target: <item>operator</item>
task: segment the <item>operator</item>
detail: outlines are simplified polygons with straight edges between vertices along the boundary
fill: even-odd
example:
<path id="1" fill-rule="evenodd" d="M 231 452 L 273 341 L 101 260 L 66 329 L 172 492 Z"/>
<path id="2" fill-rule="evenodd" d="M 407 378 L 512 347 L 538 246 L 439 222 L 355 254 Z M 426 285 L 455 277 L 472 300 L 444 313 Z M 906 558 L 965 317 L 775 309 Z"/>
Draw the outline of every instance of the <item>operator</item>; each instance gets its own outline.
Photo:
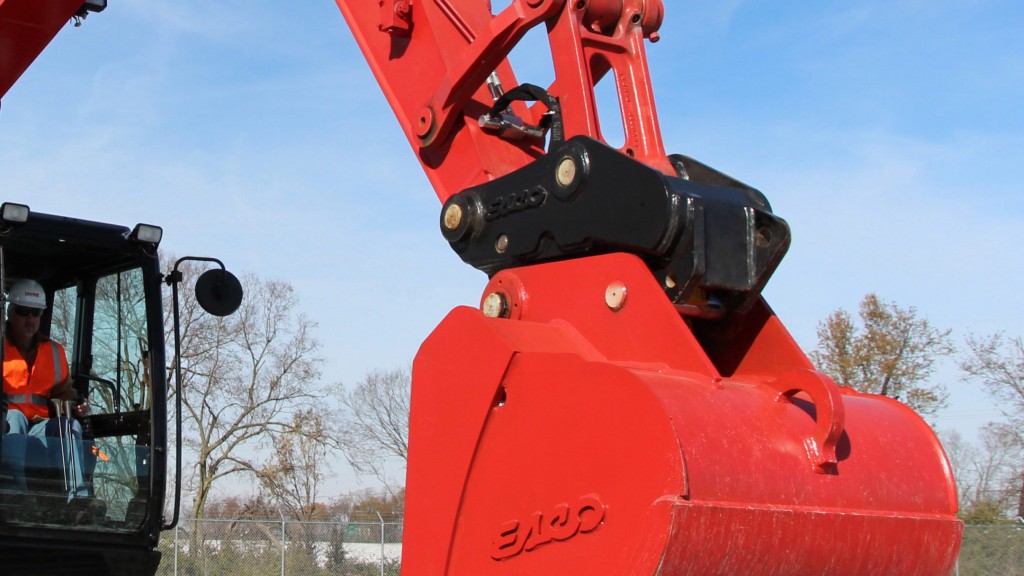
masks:
<path id="1" fill-rule="evenodd" d="M 3 468 L 6 475 L 13 478 L 14 488 L 26 491 L 25 469 L 27 437 L 39 438 L 49 449 L 51 468 L 54 454 L 63 459 L 63 463 L 57 465 L 65 475 L 69 489 L 69 501 L 76 497 L 88 497 L 88 491 L 83 478 L 81 429 L 78 421 L 61 418 L 49 418 L 52 400 L 77 402 L 78 396 L 72 385 L 66 355 L 63 347 L 40 332 L 40 316 L 47 307 L 45 291 L 39 283 L 30 279 L 22 279 L 9 289 L 3 369 L 3 389 L 8 399 L 7 423 L 9 428 L 3 444 Z M 73 406 L 74 416 L 85 416 L 88 412 L 87 401 Z M 60 437 L 60 450 L 52 447 Z"/>

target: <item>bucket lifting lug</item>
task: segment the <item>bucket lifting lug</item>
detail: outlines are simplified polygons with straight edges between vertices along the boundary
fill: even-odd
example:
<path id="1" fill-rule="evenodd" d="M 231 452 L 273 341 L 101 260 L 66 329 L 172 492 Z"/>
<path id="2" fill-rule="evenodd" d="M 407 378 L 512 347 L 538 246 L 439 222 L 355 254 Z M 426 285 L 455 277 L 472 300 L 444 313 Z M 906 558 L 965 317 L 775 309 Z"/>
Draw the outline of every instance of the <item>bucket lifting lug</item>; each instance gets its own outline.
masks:
<path id="1" fill-rule="evenodd" d="M 837 463 L 836 446 L 843 434 L 845 414 L 842 396 L 839 387 L 829 377 L 818 371 L 806 369 L 798 369 L 787 372 L 769 385 L 780 392 L 776 401 L 792 401 L 793 396 L 802 392 L 808 395 L 814 404 L 816 415 L 816 425 L 813 434 L 803 441 L 813 470 L 818 473 L 825 474 L 836 473 Z"/>

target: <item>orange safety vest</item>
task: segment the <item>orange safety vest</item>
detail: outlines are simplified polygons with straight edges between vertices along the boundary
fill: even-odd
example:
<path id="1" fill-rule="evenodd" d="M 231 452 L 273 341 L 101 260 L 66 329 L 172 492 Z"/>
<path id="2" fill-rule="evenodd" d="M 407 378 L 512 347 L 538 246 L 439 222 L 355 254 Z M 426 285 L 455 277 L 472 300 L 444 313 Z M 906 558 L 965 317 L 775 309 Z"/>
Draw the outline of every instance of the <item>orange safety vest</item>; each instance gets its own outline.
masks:
<path id="1" fill-rule="evenodd" d="M 29 421 L 49 417 L 49 402 L 52 389 L 66 378 L 69 370 L 65 353 L 61 345 L 53 341 L 39 342 L 34 365 L 30 368 L 17 347 L 6 341 L 3 364 L 3 390 L 7 394 L 9 409 L 20 410 Z"/>

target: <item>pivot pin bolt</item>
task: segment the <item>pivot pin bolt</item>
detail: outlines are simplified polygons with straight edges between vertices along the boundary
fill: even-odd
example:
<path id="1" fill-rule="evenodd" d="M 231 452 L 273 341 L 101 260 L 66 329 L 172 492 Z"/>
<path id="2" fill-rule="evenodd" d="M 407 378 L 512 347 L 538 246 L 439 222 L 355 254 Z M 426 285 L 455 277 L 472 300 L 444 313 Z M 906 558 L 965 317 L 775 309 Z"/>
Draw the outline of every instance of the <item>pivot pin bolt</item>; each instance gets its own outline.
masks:
<path id="1" fill-rule="evenodd" d="M 463 216 L 463 211 L 462 207 L 456 204 L 450 204 L 445 210 L 443 220 L 444 225 L 447 230 L 453 231 L 457 229 L 462 222 Z"/>
<path id="2" fill-rule="evenodd" d="M 482 311 L 485 316 L 492 318 L 507 318 L 509 314 L 508 300 L 505 295 L 499 292 L 492 292 L 485 297 L 482 306 Z"/>

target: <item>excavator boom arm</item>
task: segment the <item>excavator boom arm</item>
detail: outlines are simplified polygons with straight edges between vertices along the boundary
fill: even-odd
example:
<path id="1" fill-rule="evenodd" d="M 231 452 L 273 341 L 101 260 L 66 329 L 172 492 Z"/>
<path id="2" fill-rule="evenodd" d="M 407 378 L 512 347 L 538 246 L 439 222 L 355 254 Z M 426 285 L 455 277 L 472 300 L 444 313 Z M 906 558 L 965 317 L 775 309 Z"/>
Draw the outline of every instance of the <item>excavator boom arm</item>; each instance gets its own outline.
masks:
<path id="1" fill-rule="evenodd" d="M 563 0 L 513 0 L 504 10 L 492 16 L 488 3 L 473 0 L 385 1 L 337 0 L 339 6 L 442 203 L 459 191 L 507 174 L 532 162 L 544 153 L 544 137 L 510 131 L 499 135 L 480 122 L 494 103 L 497 93 L 520 85 L 507 57 L 531 27 L 545 25 L 556 79 L 545 91 L 560 102 L 565 139 L 580 135 L 603 141 L 593 86 L 606 76 L 617 85 L 625 140 L 621 151 L 668 174 L 674 174 L 662 147 L 644 49 L 643 38 L 656 38 L 662 15 L 661 0 L 614 2 L 567 2 Z M 530 107 L 515 101 L 509 114 L 527 126 L 541 125 L 543 115 L 551 112 L 541 105 Z"/>
<path id="2" fill-rule="evenodd" d="M 84 18 L 87 13 L 102 11 L 106 6 L 106 0 L 73 0 L 0 0 L 0 74 L 0 99 L 4 96 L 61 29 L 74 18 Z"/>

